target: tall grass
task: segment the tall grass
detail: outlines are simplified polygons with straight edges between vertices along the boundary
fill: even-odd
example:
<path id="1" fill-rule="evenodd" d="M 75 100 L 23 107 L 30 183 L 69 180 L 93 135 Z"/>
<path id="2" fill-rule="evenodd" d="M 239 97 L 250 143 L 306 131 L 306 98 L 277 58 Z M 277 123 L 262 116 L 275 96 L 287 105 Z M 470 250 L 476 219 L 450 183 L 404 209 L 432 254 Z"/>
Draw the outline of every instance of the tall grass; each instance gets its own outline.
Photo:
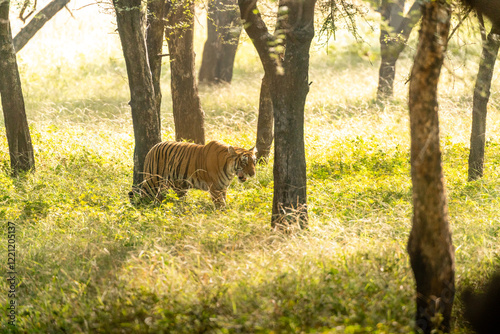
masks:
<path id="1" fill-rule="evenodd" d="M 411 184 L 409 166 L 409 133 L 406 78 L 411 65 L 412 49 L 407 50 L 398 65 L 395 100 L 384 108 L 374 102 L 378 67 L 377 32 L 364 27 L 365 44 L 360 45 L 341 31 L 328 47 L 316 45 L 312 52 L 310 80 L 312 84 L 306 107 L 306 142 L 310 228 L 287 236 L 269 228 L 273 186 L 272 165 L 258 167 L 257 177 L 244 184 L 233 183 L 228 193 L 228 209 L 224 212 L 215 211 L 207 193 L 192 190 L 184 201 L 172 197 L 160 205 L 130 206 L 127 196 L 132 178 L 133 135 L 129 112 L 126 73 L 112 16 L 99 15 L 93 6 L 73 11 L 75 19 L 62 12 L 20 52 L 19 59 L 36 159 L 36 172 L 15 178 L 8 177 L 8 151 L 5 137 L 0 137 L 0 220 L 16 222 L 18 230 L 18 332 L 35 333 L 251 333 L 410 333 L 414 314 L 414 283 L 405 247 L 411 226 Z M 478 288 L 499 263 L 500 169 L 500 121 L 498 110 L 498 80 L 494 80 L 488 121 L 485 178 L 468 184 L 466 180 L 472 87 L 478 60 L 477 35 L 467 37 L 477 45 L 453 40 L 440 85 L 440 114 L 443 157 L 456 262 L 458 296 L 467 284 Z M 254 146 L 261 67 L 249 40 L 245 40 L 237 55 L 234 82 L 226 86 L 199 88 L 206 115 L 207 140 L 218 139 L 244 148 Z M 174 139 L 169 87 L 169 68 L 165 59 L 162 81 L 164 96 L 162 111 L 163 140 Z M 469 333 L 462 316 L 462 304 L 456 300 L 454 333 Z M 8 302 L 6 280 L 0 282 L 0 304 L 4 311 Z M 197 29 L 196 52 L 201 55 L 204 29 Z M 6 253 L 6 233 L 0 239 L 2 254 Z M 9 331 L 2 316 L 1 331 Z"/>

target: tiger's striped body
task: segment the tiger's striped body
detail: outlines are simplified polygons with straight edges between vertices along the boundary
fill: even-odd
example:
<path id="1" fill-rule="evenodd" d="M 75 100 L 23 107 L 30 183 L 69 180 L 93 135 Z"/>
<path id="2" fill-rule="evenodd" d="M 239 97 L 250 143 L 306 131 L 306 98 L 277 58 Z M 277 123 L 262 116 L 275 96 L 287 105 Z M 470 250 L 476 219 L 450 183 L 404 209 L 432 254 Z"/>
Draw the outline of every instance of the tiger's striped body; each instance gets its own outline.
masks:
<path id="1" fill-rule="evenodd" d="M 182 198 L 188 189 L 192 188 L 209 191 L 213 201 L 217 208 L 225 207 L 227 189 L 236 174 L 241 182 L 245 182 L 248 176 L 255 176 L 255 151 L 229 146 L 217 141 L 213 141 L 205 145 L 182 142 L 163 142 L 156 145 L 149 151 L 145 159 L 144 168 L 144 180 L 141 186 L 141 195 L 149 197 L 161 202 L 163 198 L 162 193 L 169 188 L 173 189 Z"/>

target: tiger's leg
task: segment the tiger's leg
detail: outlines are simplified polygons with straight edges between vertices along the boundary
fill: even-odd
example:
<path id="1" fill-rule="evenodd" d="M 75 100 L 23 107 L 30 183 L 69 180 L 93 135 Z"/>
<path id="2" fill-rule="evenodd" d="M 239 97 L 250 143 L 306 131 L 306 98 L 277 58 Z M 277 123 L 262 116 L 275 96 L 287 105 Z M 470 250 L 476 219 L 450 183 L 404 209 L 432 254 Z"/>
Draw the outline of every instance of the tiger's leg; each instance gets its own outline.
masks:
<path id="1" fill-rule="evenodd" d="M 184 199 L 185 195 L 186 197 L 187 191 L 186 189 L 175 189 L 175 193 L 176 193 L 179 199 Z"/>
<path id="2" fill-rule="evenodd" d="M 185 181 L 181 180 L 181 181 L 172 182 L 171 185 L 171 187 L 177 195 L 179 199 L 184 199 L 187 193 L 187 191 L 189 188 Z"/>
<path id="3" fill-rule="evenodd" d="M 224 210 L 226 206 L 226 190 L 224 190 L 210 189 L 210 194 L 212 198 L 212 200 L 217 210 Z"/>
<path id="4" fill-rule="evenodd" d="M 164 198 L 163 194 L 168 191 L 169 187 L 170 189 L 169 182 L 167 181 L 163 181 L 159 183 L 155 190 L 155 201 L 159 204 L 161 204 L 163 202 Z"/>

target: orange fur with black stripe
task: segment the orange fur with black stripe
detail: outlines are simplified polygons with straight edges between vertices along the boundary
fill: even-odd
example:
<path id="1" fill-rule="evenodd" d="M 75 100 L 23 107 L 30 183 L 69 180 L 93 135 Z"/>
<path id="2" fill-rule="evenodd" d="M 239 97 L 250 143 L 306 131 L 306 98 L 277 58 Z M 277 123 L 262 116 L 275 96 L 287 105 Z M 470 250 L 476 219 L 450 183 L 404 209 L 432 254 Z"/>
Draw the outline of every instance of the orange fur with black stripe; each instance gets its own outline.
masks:
<path id="1" fill-rule="evenodd" d="M 163 198 L 162 193 L 170 188 L 174 190 L 180 198 L 184 196 L 188 189 L 192 188 L 209 191 L 216 208 L 225 208 L 227 189 L 234 177 L 238 176 L 239 181 L 244 182 L 247 178 L 255 176 L 255 166 L 256 162 L 255 149 L 247 150 L 241 148 L 233 147 L 217 141 L 213 141 L 205 145 L 201 145 L 184 142 L 163 142 L 156 145 L 149 151 L 145 159 L 144 168 L 144 180 L 141 186 L 141 197 L 148 197 L 161 202 Z"/>

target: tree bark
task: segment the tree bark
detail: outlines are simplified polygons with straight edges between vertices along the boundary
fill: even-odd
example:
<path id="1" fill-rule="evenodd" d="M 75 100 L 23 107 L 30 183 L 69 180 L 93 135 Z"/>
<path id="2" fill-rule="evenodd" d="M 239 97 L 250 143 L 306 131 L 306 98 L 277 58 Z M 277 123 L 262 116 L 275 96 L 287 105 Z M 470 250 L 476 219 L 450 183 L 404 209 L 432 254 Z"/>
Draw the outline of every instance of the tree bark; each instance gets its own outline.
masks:
<path id="1" fill-rule="evenodd" d="M 32 20 L 25 26 L 24 26 L 14 38 L 14 48 L 18 53 L 28 42 L 44 25 L 47 22 L 57 13 L 68 4 L 71 0 L 53 0 L 46 6 L 36 14 Z"/>
<path id="2" fill-rule="evenodd" d="M 239 10 L 235 0 L 210 0 L 207 15 L 207 39 L 204 48 L 201 67 L 200 66 L 199 81 L 211 84 L 215 84 L 224 82 L 230 83 L 232 79 L 234 63 L 235 57 L 242 28 L 239 21 Z"/>
<path id="3" fill-rule="evenodd" d="M 0 92 L 10 157 L 12 171 L 14 175 L 22 171 L 34 170 L 35 164 L 33 148 L 26 115 L 20 77 L 17 64 L 16 55 L 13 43 L 9 17 L 10 0 L 0 2 Z"/>
<path id="4" fill-rule="evenodd" d="M 151 71 L 155 97 L 154 96 L 159 128 L 161 129 L 161 101 L 162 97 L 160 81 L 161 76 L 162 56 L 163 42 L 165 27 L 165 8 L 166 4 L 165 0 L 149 0 L 147 4 L 147 20 L 146 41 L 149 65 Z"/>
<path id="5" fill-rule="evenodd" d="M 408 250 L 416 282 L 417 299 L 416 325 L 418 330 L 429 333 L 436 328 L 449 333 L 451 313 L 454 297 L 454 252 L 448 220 L 447 207 L 440 152 L 437 92 L 438 79 L 446 50 L 450 24 L 450 9 L 445 0 L 439 0 L 423 4 L 423 21 L 421 27 L 417 52 L 411 74 L 409 98 L 411 137 L 411 170 L 413 189 L 413 224 L 408 243 Z M 442 321 L 437 321 L 436 314 L 442 314 Z"/>
<path id="6" fill-rule="evenodd" d="M 273 138 L 273 123 L 274 119 L 273 112 L 273 105 L 270 93 L 270 83 L 269 76 L 265 75 L 262 80 L 259 103 L 259 109 L 257 129 L 257 136 L 256 145 L 257 153 L 256 155 L 257 159 L 260 163 L 264 163 L 268 162 L 270 154 Z"/>
<path id="7" fill-rule="evenodd" d="M 377 92 L 377 100 L 382 101 L 392 97 L 394 88 L 394 80 L 396 72 L 396 63 L 400 55 L 404 48 L 414 26 L 419 20 L 421 16 L 421 0 L 417 0 L 410 9 L 405 17 L 403 14 L 405 0 L 383 0 L 381 8 L 381 13 L 382 17 L 380 38 L 381 52 L 381 62 L 379 70 L 379 80 Z"/>
<path id="8" fill-rule="evenodd" d="M 195 76 L 195 56 L 193 48 L 194 28 L 194 1 L 187 1 L 175 0 L 169 9 L 167 15 L 167 23 L 166 34 L 170 57 L 171 75 L 171 90 L 176 137 L 177 141 L 187 140 L 199 144 L 205 144 L 204 121 L 204 113 L 201 107 Z"/>
<path id="9" fill-rule="evenodd" d="M 468 173 L 468 181 L 475 180 L 483 176 L 483 170 L 485 147 L 486 121 L 487 113 L 487 105 L 489 100 L 492 77 L 496 59 L 500 45 L 500 25 L 494 24 L 487 38 L 483 43 L 482 55 L 476 80 L 473 98 L 472 129 L 470 143 L 470 149 Z"/>
<path id="10" fill-rule="evenodd" d="M 125 59 L 131 97 L 131 101 L 129 103 L 131 107 L 135 141 L 134 160 L 133 185 L 137 186 L 143 181 L 143 174 L 144 160 L 151 147 L 161 141 L 161 134 L 155 100 L 155 95 L 152 76 L 149 64 L 144 27 L 145 14 L 142 10 L 141 0 L 114 0 L 114 5 L 116 13 L 118 30 Z"/>
<path id="11" fill-rule="evenodd" d="M 282 0 L 279 4 L 280 16 L 278 22 L 279 27 L 274 36 L 270 34 L 256 6 L 256 1 L 248 0 L 238 0 L 245 29 L 252 41 L 259 55 L 265 71 L 265 75 L 269 77 L 270 89 L 269 89 L 274 111 L 274 122 L 275 158 L 273 171 L 274 179 L 274 188 L 272 218 L 272 226 L 281 228 L 296 223 L 303 228 L 307 226 L 307 212 L 306 169 L 304 139 L 304 112 L 305 102 L 309 89 L 308 75 L 309 61 L 309 49 L 314 33 L 314 14 L 315 0 Z"/>

